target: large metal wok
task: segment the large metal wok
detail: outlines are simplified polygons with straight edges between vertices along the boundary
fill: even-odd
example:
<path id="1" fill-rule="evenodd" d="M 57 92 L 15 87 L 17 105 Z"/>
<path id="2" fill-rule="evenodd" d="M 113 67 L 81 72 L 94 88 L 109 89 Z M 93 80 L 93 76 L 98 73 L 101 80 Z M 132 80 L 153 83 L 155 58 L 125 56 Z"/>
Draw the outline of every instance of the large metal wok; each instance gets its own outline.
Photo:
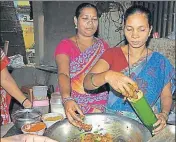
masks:
<path id="1" fill-rule="evenodd" d="M 108 132 L 108 133 L 112 134 L 114 142 L 147 142 L 151 137 L 151 135 L 147 128 L 146 128 L 141 124 L 136 121 L 126 117 L 118 115 L 108 114 L 103 114 L 98 113 L 94 114 L 90 114 L 86 115 L 84 123 L 93 124 L 93 128 L 91 132 L 95 132 L 104 133 Z M 60 142 L 71 142 L 75 139 L 77 139 L 77 142 L 79 141 L 79 138 L 83 131 L 81 131 L 77 128 L 73 126 L 69 123 L 67 119 L 63 120 L 65 121 L 58 122 L 56 123 L 45 131 L 44 135 L 56 140 Z"/>

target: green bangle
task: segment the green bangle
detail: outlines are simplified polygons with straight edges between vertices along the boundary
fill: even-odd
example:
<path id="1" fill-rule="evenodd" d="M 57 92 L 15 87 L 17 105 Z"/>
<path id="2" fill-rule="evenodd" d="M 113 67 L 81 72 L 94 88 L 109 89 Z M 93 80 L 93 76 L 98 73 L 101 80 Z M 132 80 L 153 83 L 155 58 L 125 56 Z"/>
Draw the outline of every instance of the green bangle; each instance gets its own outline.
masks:
<path id="1" fill-rule="evenodd" d="M 92 86 L 96 87 L 97 88 L 100 86 L 96 86 L 93 82 L 93 78 L 94 74 L 92 74 L 91 77 L 91 82 Z"/>

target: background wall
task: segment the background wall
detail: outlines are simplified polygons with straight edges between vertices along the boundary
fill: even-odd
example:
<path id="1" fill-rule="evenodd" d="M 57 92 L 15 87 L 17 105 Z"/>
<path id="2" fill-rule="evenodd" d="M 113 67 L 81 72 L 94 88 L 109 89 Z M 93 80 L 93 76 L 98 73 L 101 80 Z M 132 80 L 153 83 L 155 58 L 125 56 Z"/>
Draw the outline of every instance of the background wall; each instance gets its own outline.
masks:
<path id="1" fill-rule="evenodd" d="M 79 1 L 74 1 L 76 2 L 70 1 L 64 1 L 58 2 L 60 1 L 56 1 L 52 2 L 43 2 L 44 23 L 44 36 L 45 34 L 44 41 L 44 49 L 45 51 L 44 64 L 51 65 L 55 66 L 55 62 L 53 58 L 54 49 L 60 41 L 61 39 L 73 36 L 75 33 L 75 26 L 73 20 L 74 14 L 77 6 L 83 2 Z"/>
<path id="2" fill-rule="evenodd" d="M 58 2 L 60 1 L 55 1 L 53 2 L 43 2 L 44 25 L 44 50 L 45 52 L 43 64 L 46 64 L 52 66 L 56 66 L 55 63 L 53 56 L 54 50 L 58 43 L 64 38 L 70 37 L 74 35 L 75 33 L 75 26 L 73 20 L 73 16 L 74 18 L 75 11 L 78 5 L 84 2 L 87 2 L 92 3 L 96 5 L 98 3 L 94 1 L 64 1 Z M 128 2 L 117 2 L 116 8 L 112 8 L 110 11 L 108 7 L 102 7 L 104 8 L 98 7 L 98 8 L 101 15 L 99 22 L 99 37 L 104 38 L 111 46 L 115 46 L 116 45 L 124 39 L 122 27 L 122 15 L 125 10 L 130 6 L 131 6 L 131 2 L 126 1 Z M 106 1 L 99 4 L 105 5 Z M 123 12 L 122 10 L 119 6 L 123 7 Z"/>

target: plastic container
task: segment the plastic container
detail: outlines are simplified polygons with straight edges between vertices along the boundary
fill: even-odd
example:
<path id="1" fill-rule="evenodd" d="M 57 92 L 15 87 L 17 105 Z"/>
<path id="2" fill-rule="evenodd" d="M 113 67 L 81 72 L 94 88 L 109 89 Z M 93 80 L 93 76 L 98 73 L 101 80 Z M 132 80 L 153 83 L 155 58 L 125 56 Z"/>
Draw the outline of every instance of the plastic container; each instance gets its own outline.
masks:
<path id="1" fill-rule="evenodd" d="M 33 108 L 36 110 L 40 111 L 41 114 L 45 114 L 49 112 L 49 101 L 50 100 L 47 99 L 43 100 L 33 101 Z"/>
<path id="2" fill-rule="evenodd" d="M 34 100 L 42 100 L 46 99 L 47 95 L 47 93 L 48 87 L 46 86 L 34 86 L 32 87 L 33 91 L 33 94 Z"/>
<path id="3" fill-rule="evenodd" d="M 153 124 L 156 123 L 157 119 L 155 114 L 154 113 L 152 109 L 146 100 L 144 96 L 142 91 L 139 90 L 137 93 L 137 95 L 139 99 L 135 100 L 135 99 L 132 100 L 128 99 L 135 111 L 140 119 L 143 123 L 149 130 L 151 133 L 153 129 Z"/>
<path id="4" fill-rule="evenodd" d="M 63 106 L 61 97 L 59 93 L 55 92 L 51 94 L 50 104 L 51 106 L 51 112 L 54 113 L 59 113 L 63 114 L 64 118 L 66 117 L 64 107 Z"/>

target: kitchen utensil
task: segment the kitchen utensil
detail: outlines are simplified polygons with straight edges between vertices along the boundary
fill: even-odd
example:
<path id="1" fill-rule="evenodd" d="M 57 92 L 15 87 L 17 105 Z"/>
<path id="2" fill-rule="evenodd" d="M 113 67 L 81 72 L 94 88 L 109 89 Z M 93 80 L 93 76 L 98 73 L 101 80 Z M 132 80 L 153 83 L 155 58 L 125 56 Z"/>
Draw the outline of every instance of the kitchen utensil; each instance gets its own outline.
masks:
<path id="1" fill-rule="evenodd" d="M 25 124 L 27 124 L 35 122 L 41 121 L 41 113 L 39 111 L 32 109 L 21 109 L 16 111 L 14 111 L 16 112 L 12 114 L 12 120 L 14 124 L 17 128 L 21 129 L 21 127 Z"/>
<path id="2" fill-rule="evenodd" d="M 39 135 L 43 135 L 46 128 L 46 124 L 43 122 L 33 122 L 35 123 L 25 124 L 21 127 L 21 131 L 25 134 L 30 134 Z"/>
<path id="3" fill-rule="evenodd" d="M 92 124 L 93 128 L 91 132 L 96 132 L 104 134 L 108 132 L 109 133 L 113 136 L 114 140 L 114 142 L 147 142 L 151 137 L 151 135 L 148 129 L 144 126 L 138 122 L 129 118 L 119 115 L 110 114 L 102 113 L 96 113 L 92 114 L 89 114 L 85 115 L 85 117 L 84 122 L 88 124 Z M 75 139 L 79 139 L 80 135 L 85 132 L 79 130 L 78 128 L 70 124 L 66 118 L 65 120 L 58 122 L 57 122 L 45 131 L 44 135 L 51 138 L 61 142 L 71 142 Z"/>

